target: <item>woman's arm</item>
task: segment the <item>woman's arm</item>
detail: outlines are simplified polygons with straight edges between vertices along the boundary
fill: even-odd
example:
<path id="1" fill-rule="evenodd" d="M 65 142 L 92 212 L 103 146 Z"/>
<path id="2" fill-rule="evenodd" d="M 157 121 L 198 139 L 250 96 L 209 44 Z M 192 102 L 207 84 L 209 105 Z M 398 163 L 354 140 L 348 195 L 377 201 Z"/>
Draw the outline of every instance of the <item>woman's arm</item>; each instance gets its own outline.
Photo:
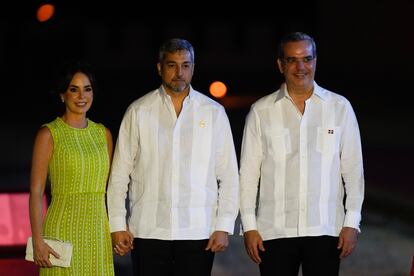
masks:
<path id="1" fill-rule="evenodd" d="M 49 130 L 47 127 L 42 127 L 38 132 L 36 136 L 33 150 L 30 183 L 29 211 L 32 234 L 32 238 L 34 254 L 34 261 L 36 265 L 50 267 L 52 266 L 49 260 L 49 253 L 59 257 L 43 240 L 42 226 L 43 216 L 42 209 L 43 211 L 42 200 L 46 184 L 49 162 L 52 155 L 53 147 L 53 139 Z"/>

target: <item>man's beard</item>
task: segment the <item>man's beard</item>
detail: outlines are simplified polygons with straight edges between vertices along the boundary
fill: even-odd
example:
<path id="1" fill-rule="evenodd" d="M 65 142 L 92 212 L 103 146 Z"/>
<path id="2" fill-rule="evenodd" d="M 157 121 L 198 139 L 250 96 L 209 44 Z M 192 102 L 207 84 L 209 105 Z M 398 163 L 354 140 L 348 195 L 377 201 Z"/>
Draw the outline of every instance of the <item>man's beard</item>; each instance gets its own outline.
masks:
<path id="1" fill-rule="evenodd" d="M 186 84 L 184 86 L 178 85 L 173 85 L 173 82 L 168 83 L 164 83 L 166 84 L 164 85 L 172 91 L 176 93 L 180 93 L 187 89 L 189 87 L 189 83 L 187 83 L 184 81 L 182 81 Z"/>

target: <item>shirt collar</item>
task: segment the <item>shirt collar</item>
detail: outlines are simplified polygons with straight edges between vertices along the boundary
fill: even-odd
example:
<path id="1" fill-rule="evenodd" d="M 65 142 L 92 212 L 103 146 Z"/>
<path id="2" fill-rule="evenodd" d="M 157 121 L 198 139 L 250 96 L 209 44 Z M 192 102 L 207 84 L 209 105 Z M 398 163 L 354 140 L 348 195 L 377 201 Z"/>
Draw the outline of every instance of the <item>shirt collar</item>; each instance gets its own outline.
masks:
<path id="1" fill-rule="evenodd" d="M 159 89 L 159 93 L 161 97 L 164 102 L 168 99 L 169 99 L 169 96 L 165 90 L 164 86 L 162 84 Z M 189 101 L 195 99 L 195 93 L 191 85 L 190 86 L 190 90 L 188 96 L 189 97 L 186 97 L 185 101 Z"/>
<path id="2" fill-rule="evenodd" d="M 327 94 L 325 90 L 319 86 L 318 86 L 316 82 L 314 82 L 314 88 L 313 95 L 316 95 L 317 96 L 324 101 L 328 100 L 327 99 Z"/>
<path id="3" fill-rule="evenodd" d="M 320 86 L 319 87 L 315 81 L 314 82 L 314 87 L 313 92 L 311 96 L 312 97 L 315 95 L 319 97 L 321 99 L 325 101 L 327 97 L 326 93 Z M 286 83 L 283 83 L 280 88 L 279 93 L 278 92 L 275 99 L 275 103 L 276 102 L 286 97 L 290 98 L 288 94 Z"/>

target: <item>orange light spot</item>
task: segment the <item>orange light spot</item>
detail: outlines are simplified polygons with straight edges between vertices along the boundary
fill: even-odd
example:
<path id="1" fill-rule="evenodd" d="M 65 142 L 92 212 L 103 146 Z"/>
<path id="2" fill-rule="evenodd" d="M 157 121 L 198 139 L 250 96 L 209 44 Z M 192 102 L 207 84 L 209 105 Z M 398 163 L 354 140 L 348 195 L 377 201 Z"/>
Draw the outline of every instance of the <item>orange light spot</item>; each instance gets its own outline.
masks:
<path id="1" fill-rule="evenodd" d="M 54 7 L 52 4 L 45 4 L 41 6 L 40 6 L 37 11 L 37 17 L 38 21 L 43 22 L 47 21 L 48 20 L 53 16 L 55 8 Z"/>
<path id="2" fill-rule="evenodd" d="M 216 81 L 211 84 L 209 89 L 212 96 L 216 97 L 217 98 L 221 98 L 225 96 L 227 91 L 227 87 L 226 86 L 223 82 L 217 81 Z"/>

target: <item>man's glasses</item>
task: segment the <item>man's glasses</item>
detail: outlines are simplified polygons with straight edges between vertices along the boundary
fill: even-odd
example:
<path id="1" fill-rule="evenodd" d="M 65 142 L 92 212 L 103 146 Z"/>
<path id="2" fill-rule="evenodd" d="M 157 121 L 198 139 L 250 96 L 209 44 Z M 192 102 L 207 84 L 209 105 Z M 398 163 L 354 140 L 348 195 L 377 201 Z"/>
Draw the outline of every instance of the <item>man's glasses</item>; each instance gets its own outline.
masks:
<path id="1" fill-rule="evenodd" d="M 306 64 L 310 63 L 317 57 L 315 56 L 308 56 L 301 58 L 291 57 L 287 57 L 283 59 L 287 64 L 295 64 L 299 62 L 302 62 Z"/>

